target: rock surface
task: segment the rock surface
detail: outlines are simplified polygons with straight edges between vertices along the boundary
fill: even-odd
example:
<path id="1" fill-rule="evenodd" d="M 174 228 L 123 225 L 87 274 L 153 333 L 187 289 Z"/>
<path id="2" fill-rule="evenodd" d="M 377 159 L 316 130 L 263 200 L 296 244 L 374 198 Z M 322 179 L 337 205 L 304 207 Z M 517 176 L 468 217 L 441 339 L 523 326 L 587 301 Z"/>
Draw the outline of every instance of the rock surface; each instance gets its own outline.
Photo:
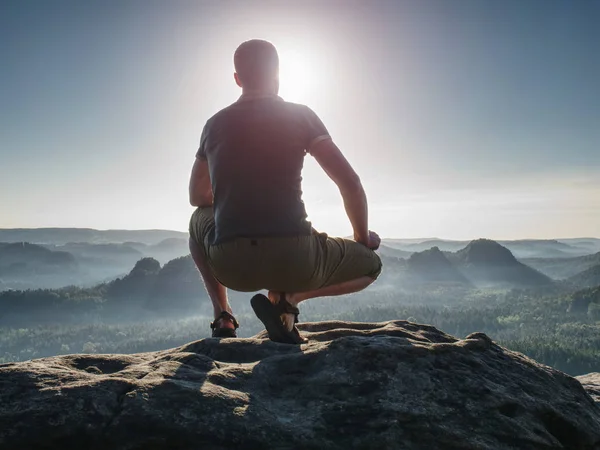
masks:
<path id="1" fill-rule="evenodd" d="M 338 322 L 300 324 L 309 342 L 299 347 L 269 342 L 262 334 L 250 339 L 203 339 L 175 349 L 131 355 L 71 355 L 0 365 L 0 449 L 172 449 L 329 449 L 600 449 L 600 409 L 576 379 L 494 344 L 485 334 L 475 333 L 461 341 L 431 327 L 400 321 L 373 324 Z"/>
<path id="2" fill-rule="evenodd" d="M 592 373 L 576 377 L 580 382 L 593 399 L 598 403 L 600 403 L 600 373 Z"/>

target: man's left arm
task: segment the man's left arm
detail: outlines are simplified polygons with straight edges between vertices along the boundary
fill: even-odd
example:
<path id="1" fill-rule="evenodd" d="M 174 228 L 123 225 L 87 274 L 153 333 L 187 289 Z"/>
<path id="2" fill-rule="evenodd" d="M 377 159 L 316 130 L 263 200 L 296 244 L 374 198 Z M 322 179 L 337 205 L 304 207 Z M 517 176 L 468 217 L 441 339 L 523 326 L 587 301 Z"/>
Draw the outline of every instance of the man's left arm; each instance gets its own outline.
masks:
<path id="1" fill-rule="evenodd" d="M 189 186 L 189 200 L 191 205 L 195 207 L 207 207 L 213 205 L 213 194 L 209 171 L 208 162 L 205 158 L 197 157 L 193 166 Z"/>

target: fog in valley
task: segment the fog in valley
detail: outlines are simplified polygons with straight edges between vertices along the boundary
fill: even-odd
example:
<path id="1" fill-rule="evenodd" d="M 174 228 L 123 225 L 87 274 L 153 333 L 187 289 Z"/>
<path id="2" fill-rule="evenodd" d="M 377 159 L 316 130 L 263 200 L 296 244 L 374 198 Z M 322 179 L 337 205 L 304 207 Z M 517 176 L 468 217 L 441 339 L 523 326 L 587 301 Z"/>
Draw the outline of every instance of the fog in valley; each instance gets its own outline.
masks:
<path id="1" fill-rule="evenodd" d="M 595 325 L 600 321 L 600 239 L 590 238 L 571 239 L 496 241 L 485 239 L 456 241 L 433 239 L 384 239 L 379 252 L 385 268 L 376 283 L 363 292 L 338 298 L 324 298 L 307 301 L 301 305 L 300 321 L 336 320 L 381 321 L 400 319 L 435 325 L 447 333 L 462 337 L 480 330 L 510 348 L 523 352 L 545 363 L 574 374 L 600 371 L 600 333 Z M 104 231 L 72 229 L 4 230 L 0 231 L 0 363 L 66 353 L 128 353 L 169 348 L 209 336 L 213 310 L 189 253 L 186 233 L 166 231 Z M 230 300 L 240 324 L 239 335 L 246 338 L 262 330 L 248 303 L 252 293 L 230 292 Z"/>

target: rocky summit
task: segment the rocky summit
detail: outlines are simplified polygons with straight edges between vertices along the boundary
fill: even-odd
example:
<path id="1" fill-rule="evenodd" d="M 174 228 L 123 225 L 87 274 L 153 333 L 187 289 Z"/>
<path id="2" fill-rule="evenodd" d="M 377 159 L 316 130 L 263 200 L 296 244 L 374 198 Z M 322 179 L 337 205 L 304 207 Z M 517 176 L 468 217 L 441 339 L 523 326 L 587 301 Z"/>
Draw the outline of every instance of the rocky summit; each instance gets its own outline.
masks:
<path id="1" fill-rule="evenodd" d="M 0 449 L 229 449 L 556 449 L 600 449 L 600 410 L 578 380 L 497 345 L 484 334 L 477 333 L 460 340 L 431 327 L 402 321 L 379 323 L 324 322 L 299 325 L 309 342 L 299 347 L 269 342 L 263 333 L 248 339 L 203 339 L 175 349 L 128 355 L 68 355 L 0 365 Z M 586 379 L 592 389 L 597 389 L 597 378 Z"/>

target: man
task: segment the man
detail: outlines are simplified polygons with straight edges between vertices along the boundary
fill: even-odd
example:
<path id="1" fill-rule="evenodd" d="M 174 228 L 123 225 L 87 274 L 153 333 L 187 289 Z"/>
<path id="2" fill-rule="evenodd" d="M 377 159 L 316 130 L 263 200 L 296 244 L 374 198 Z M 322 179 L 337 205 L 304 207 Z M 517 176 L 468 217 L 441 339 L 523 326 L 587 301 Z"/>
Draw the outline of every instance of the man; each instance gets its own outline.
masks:
<path id="1" fill-rule="evenodd" d="M 266 328 L 271 340 L 287 343 L 303 343 L 296 327 L 299 303 L 312 298 L 347 294 L 364 289 L 377 278 L 381 270 L 381 261 L 374 251 L 380 244 L 380 236 L 368 230 L 368 213 L 366 196 L 358 176 L 332 140 L 325 126 L 313 111 L 304 105 L 289 103 L 278 97 L 279 81 L 279 59 L 275 47 L 267 41 L 251 40 L 241 44 L 234 53 L 235 81 L 243 90 L 240 99 L 208 120 L 203 130 L 191 177 L 189 191 L 191 205 L 197 207 L 190 220 L 190 251 L 203 279 L 214 308 L 213 337 L 235 337 L 238 326 L 228 301 L 226 288 L 247 292 L 268 289 L 268 297 L 258 293 L 251 300 L 253 309 Z M 314 157 L 340 190 L 346 211 L 354 231 L 354 240 L 331 238 L 316 232 L 308 221 L 301 195 L 301 171 L 306 153 Z"/>

